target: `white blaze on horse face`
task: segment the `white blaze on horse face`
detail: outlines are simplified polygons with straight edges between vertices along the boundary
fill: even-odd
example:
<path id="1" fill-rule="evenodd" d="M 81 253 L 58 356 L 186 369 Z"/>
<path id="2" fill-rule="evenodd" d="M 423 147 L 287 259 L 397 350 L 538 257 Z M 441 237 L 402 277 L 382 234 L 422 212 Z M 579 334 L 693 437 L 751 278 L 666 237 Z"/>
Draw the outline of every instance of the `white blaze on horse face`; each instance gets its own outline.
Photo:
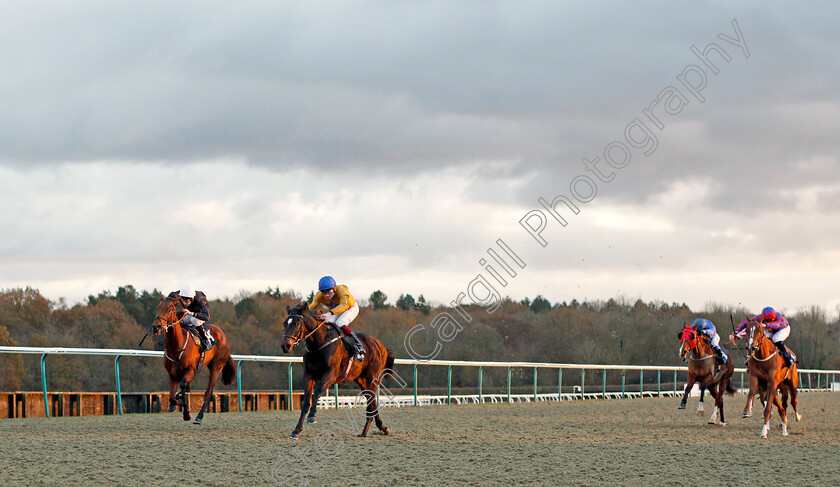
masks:
<path id="1" fill-rule="evenodd" d="M 288 318 L 286 322 L 286 326 L 287 326 L 291 325 L 293 321 L 292 318 Z"/>

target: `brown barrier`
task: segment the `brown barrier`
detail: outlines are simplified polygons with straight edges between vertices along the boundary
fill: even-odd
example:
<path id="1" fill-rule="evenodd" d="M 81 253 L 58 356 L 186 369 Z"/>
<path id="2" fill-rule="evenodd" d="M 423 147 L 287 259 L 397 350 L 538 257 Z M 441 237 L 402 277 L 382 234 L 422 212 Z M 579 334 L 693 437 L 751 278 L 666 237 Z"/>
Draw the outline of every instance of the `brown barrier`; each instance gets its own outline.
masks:
<path id="1" fill-rule="evenodd" d="M 75 392 L 48 392 L 51 417 L 115 415 L 119 413 L 116 392 L 83 393 Z M 18 391 L 7 393 L 0 393 L 0 418 L 25 418 L 46 417 L 43 392 Z M 158 413 L 167 411 L 169 406 L 169 392 L 152 392 L 148 393 L 122 393 L 123 414 Z M 288 409 L 289 399 L 288 392 L 251 391 L 242 393 L 242 411 L 267 411 Z M 211 396 L 207 409 L 207 413 L 239 412 L 239 398 L 237 392 L 216 392 Z M 193 392 L 189 394 L 191 411 L 197 412 L 201 407 L 203 400 L 203 392 Z M 303 393 L 294 393 L 292 399 L 293 408 L 299 410 Z"/>

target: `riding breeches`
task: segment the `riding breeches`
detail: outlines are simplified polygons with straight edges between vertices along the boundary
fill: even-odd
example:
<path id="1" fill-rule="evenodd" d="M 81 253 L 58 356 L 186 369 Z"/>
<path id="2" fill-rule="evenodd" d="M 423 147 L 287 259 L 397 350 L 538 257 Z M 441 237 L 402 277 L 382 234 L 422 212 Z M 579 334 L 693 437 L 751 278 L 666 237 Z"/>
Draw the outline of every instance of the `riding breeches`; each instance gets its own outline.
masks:
<path id="1" fill-rule="evenodd" d="M 326 322 L 335 324 L 339 328 L 349 325 L 358 315 L 360 310 L 358 303 L 353 306 L 340 314 L 329 316 L 326 320 Z"/>
<path id="2" fill-rule="evenodd" d="M 785 326 L 774 333 L 769 331 L 765 331 L 765 336 L 771 339 L 772 343 L 777 343 L 783 341 L 789 337 L 790 331 L 790 326 Z"/>

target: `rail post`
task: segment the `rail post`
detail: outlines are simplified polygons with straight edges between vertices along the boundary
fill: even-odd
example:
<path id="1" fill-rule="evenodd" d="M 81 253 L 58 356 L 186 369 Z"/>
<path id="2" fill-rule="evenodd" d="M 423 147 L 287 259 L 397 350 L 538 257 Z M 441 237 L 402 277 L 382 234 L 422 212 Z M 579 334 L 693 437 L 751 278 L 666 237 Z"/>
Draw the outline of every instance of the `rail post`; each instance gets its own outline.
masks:
<path id="1" fill-rule="evenodd" d="M 45 365 L 45 360 L 47 355 L 45 352 L 41 357 L 41 373 L 43 394 L 45 407 L 45 413 L 47 418 L 51 417 L 50 416 L 50 405 L 48 400 L 47 385 Z"/>
<path id="2" fill-rule="evenodd" d="M 562 400 L 562 375 L 563 369 L 559 367 L 558 378 L 558 402 Z"/>
<path id="3" fill-rule="evenodd" d="M 511 401 L 511 368 L 512 367 L 508 366 L 507 371 L 507 402 L 510 403 Z"/>
<path id="4" fill-rule="evenodd" d="M 537 387 L 538 379 L 538 367 L 534 367 L 534 376 L 533 382 L 534 380 L 533 387 L 534 385 L 533 392 L 534 402 L 536 403 L 538 400 L 538 385 Z"/>
<path id="5" fill-rule="evenodd" d="M 479 366 L 479 386 L 478 390 L 479 400 L 479 404 L 483 403 L 482 389 L 483 385 L 483 366 Z"/>
<path id="6" fill-rule="evenodd" d="M 642 368 L 640 371 L 640 388 L 639 397 L 642 398 L 643 396 L 643 391 L 644 375 L 644 371 Z"/>
<path id="7" fill-rule="evenodd" d="M 243 412 L 242 401 L 242 382 L 241 373 L 242 359 L 237 362 L 237 384 L 238 402 L 238 406 L 239 412 Z"/>
<path id="8" fill-rule="evenodd" d="M 414 377 L 413 383 L 414 403 L 414 407 L 418 405 L 418 398 L 417 377 L 418 377 L 417 372 L 418 364 L 414 364 L 413 371 L 413 379 Z"/>
<path id="9" fill-rule="evenodd" d="M 660 397 L 662 396 L 661 391 L 661 370 L 657 370 L 657 396 Z"/>
<path id="10" fill-rule="evenodd" d="M 678 395 L 677 394 L 677 370 L 674 370 L 674 396 Z"/>
<path id="11" fill-rule="evenodd" d="M 117 355 L 115 359 L 115 369 L 116 387 L 117 395 L 118 409 L 119 415 L 123 415 L 123 408 L 121 396 L 121 389 L 120 372 L 119 367 L 120 355 Z"/>
<path id="12" fill-rule="evenodd" d="M 334 391 L 335 405 L 335 409 L 337 409 L 339 408 L 338 399 L 338 384 L 334 384 Z"/>
<path id="13" fill-rule="evenodd" d="M 293 374 L 292 365 L 291 361 L 288 366 L 289 391 L 289 400 L 288 407 L 291 412 L 293 409 Z"/>
<path id="14" fill-rule="evenodd" d="M 447 404 L 451 404 L 451 389 L 452 369 L 452 365 L 448 365 L 447 390 Z"/>
<path id="15" fill-rule="evenodd" d="M 585 369 L 581 369 L 581 387 L 580 396 L 581 400 L 585 399 L 585 395 L 584 391 L 585 385 Z"/>
<path id="16" fill-rule="evenodd" d="M 626 377 L 624 373 L 624 371 L 622 371 L 621 381 L 621 385 L 622 399 L 626 398 L 626 388 L 625 390 Z"/>
<path id="17" fill-rule="evenodd" d="M 602 399 L 606 399 L 606 383 L 607 369 L 603 369 L 602 386 Z"/>

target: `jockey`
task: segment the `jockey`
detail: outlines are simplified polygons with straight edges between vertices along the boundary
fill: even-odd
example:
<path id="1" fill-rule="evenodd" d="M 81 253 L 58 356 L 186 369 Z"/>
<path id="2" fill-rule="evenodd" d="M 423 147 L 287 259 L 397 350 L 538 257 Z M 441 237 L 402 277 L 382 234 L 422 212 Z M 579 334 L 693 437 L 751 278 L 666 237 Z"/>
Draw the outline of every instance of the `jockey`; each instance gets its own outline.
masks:
<path id="1" fill-rule="evenodd" d="M 329 310 L 316 316 L 320 319 L 331 324 L 345 335 L 353 336 L 355 343 L 355 360 L 360 361 L 364 359 L 365 350 L 359 338 L 348 326 L 359 315 L 359 307 L 354 298 L 350 293 L 346 285 L 337 285 L 333 277 L 325 276 L 319 280 L 318 287 L 319 291 L 314 295 L 308 309 L 313 311 L 320 306 L 325 306 Z"/>
<path id="2" fill-rule="evenodd" d="M 736 328 L 734 333 L 729 336 L 731 340 L 744 338 L 746 334 L 746 330 L 747 326 L 750 321 L 759 321 L 765 324 L 766 329 L 764 334 L 775 344 L 779 351 L 780 355 L 784 358 L 786 366 L 790 367 L 794 363 L 796 362 L 795 357 L 784 342 L 790 333 L 790 326 L 788 321 L 782 314 L 777 312 L 771 307 L 767 307 L 759 314 L 742 321 Z"/>
<path id="3" fill-rule="evenodd" d="M 206 350 L 213 347 L 215 340 L 211 334 L 209 325 L 205 322 L 209 319 L 209 310 L 206 296 L 202 291 L 197 291 L 189 284 L 185 284 L 180 290 L 171 292 L 168 296 L 169 299 L 176 299 L 180 302 L 184 309 L 184 315 L 181 321 L 181 325 L 190 328 L 196 328 L 201 327 L 202 333 L 198 333 L 201 343 L 201 349 Z"/>
<path id="4" fill-rule="evenodd" d="M 713 323 L 707 319 L 698 318 L 694 321 L 692 326 L 697 333 L 702 334 L 709 338 L 712 347 L 715 353 L 716 359 L 719 363 L 724 364 L 729 361 L 728 353 L 719 346 L 720 338 Z"/>

